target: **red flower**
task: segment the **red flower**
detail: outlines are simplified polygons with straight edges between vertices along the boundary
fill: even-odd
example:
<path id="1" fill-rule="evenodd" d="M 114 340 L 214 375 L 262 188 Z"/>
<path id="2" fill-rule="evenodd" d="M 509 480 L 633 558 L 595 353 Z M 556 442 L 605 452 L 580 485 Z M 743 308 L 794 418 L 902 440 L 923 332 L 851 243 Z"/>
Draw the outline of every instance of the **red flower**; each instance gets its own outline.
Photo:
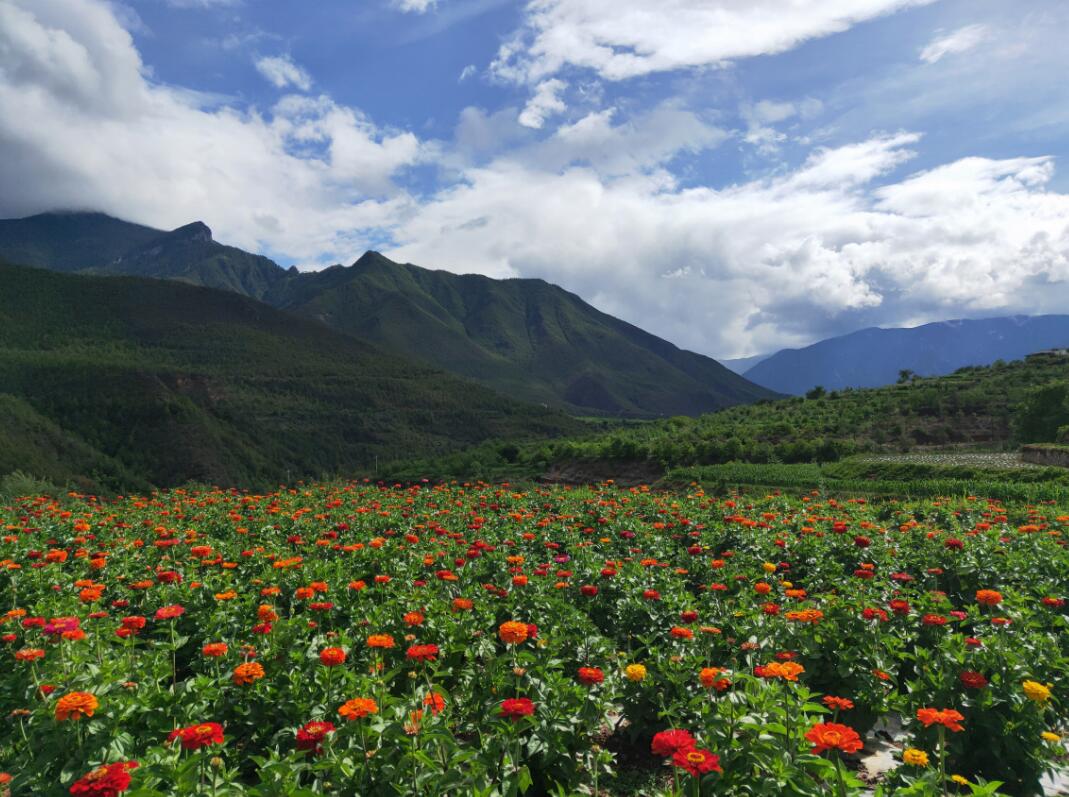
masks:
<path id="1" fill-rule="evenodd" d="M 185 613 L 185 608 L 180 605 L 171 605 L 162 607 L 155 612 L 155 620 L 167 620 L 174 619 Z"/>
<path id="2" fill-rule="evenodd" d="M 963 671 L 959 677 L 962 684 L 968 688 L 979 689 L 986 687 L 989 683 L 985 676 L 978 672 L 972 671 Z"/>
<path id="3" fill-rule="evenodd" d="M 330 721 L 310 721 L 303 726 L 296 732 L 296 747 L 300 750 L 311 751 L 314 756 L 322 752 L 321 745 L 328 734 L 335 731 L 335 726 Z"/>
<path id="4" fill-rule="evenodd" d="M 862 749 L 863 744 L 857 732 L 848 726 L 836 723 L 817 723 L 806 733 L 805 738 L 813 743 L 812 753 L 818 754 L 830 749 L 838 750 L 843 752 L 854 753 Z"/>
<path id="5" fill-rule="evenodd" d="M 654 734 L 651 744 L 651 752 L 655 755 L 663 757 L 670 757 L 679 751 L 693 749 L 696 745 L 696 741 L 689 731 L 680 729 L 671 729 Z"/>
<path id="6" fill-rule="evenodd" d="M 222 744 L 224 741 L 223 726 L 214 722 L 208 722 L 173 730 L 168 737 L 168 742 L 172 742 L 178 739 L 185 750 L 195 751 L 210 744 Z"/>
<path id="7" fill-rule="evenodd" d="M 947 619 L 941 615 L 931 614 L 924 614 L 921 620 L 922 624 L 930 626 L 942 626 L 947 623 Z"/>
<path id="8" fill-rule="evenodd" d="M 849 710 L 854 708 L 854 704 L 852 700 L 845 698 L 828 695 L 824 697 L 822 702 L 829 708 L 835 710 Z"/>
<path id="9" fill-rule="evenodd" d="M 424 662 L 431 661 L 435 661 L 440 649 L 438 645 L 434 644 L 421 644 L 411 646 L 407 651 L 406 655 L 410 660 Z"/>
<path id="10" fill-rule="evenodd" d="M 581 667 L 578 671 L 578 680 L 582 683 L 589 686 L 602 683 L 604 680 L 604 673 L 600 668 L 594 667 Z"/>
<path id="11" fill-rule="evenodd" d="M 598 593 L 598 588 L 593 585 L 582 585 L 580 588 L 580 592 L 583 596 L 590 597 L 595 597 Z"/>
<path id="12" fill-rule="evenodd" d="M 719 764 L 719 757 L 707 750 L 690 747 L 692 748 L 677 750 L 672 757 L 672 764 L 687 771 L 691 775 L 697 778 L 709 772 L 721 772 L 722 770 Z"/>
<path id="13" fill-rule="evenodd" d="M 342 648 L 336 647 L 329 647 L 320 652 L 319 658 L 322 665 L 328 667 L 334 667 L 345 663 L 346 659 L 346 653 Z"/>
<path id="14" fill-rule="evenodd" d="M 116 797 L 119 793 L 128 789 L 131 783 L 129 772 L 140 765 L 135 761 L 119 762 L 102 766 L 88 773 L 73 783 L 69 790 L 71 795 L 78 797 Z"/>
<path id="15" fill-rule="evenodd" d="M 504 700 L 500 707 L 500 716 L 515 720 L 527 716 L 533 715 L 535 710 L 535 705 L 529 698 L 514 698 Z"/>

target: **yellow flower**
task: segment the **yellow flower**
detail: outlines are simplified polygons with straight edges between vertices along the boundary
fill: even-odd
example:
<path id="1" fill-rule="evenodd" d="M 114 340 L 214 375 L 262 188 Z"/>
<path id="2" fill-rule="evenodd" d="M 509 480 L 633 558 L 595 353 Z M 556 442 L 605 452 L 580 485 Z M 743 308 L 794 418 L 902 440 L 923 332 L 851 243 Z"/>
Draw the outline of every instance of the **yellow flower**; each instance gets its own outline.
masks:
<path id="1" fill-rule="evenodd" d="M 921 767 L 927 767 L 929 763 L 928 754 L 921 750 L 913 748 L 910 748 L 903 751 L 902 758 L 904 763 L 909 765 Z"/>
<path id="2" fill-rule="evenodd" d="M 969 781 L 962 776 L 957 774 L 950 775 L 950 780 L 959 785 L 965 786 L 969 785 Z"/>
<path id="3" fill-rule="evenodd" d="M 1030 680 L 1025 680 L 1022 685 L 1023 690 L 1026 696 L 1033 701 L 1041 704 L 1046 702 L 1051 696 L 1051 692 L 1049 688 L 1038 682 Z"/>
<path id="4" fill-rule="evenodd" d="M 643 681 L 647 674 L 647 670 L 645 666 L 640 664 L 630 664 L 625 669 L 625 674 L 628 679 L 633 682 L 638 682 Z"/>
<path id="5" fill-rule="evenodd" d="M 763 570 L 767 573 L 772 573 L 776 571 L 777 567 L 774 563 L 766 562 L 762 564 Z"/>
<path id="6" fill-rule="evenodd" d="M 1061 737 L 1058 733 L 1047 731 L 1043 731 L 1041 736 L 1044 740 L 1052 743 L 1056 743 L 1061 741 Z"/>

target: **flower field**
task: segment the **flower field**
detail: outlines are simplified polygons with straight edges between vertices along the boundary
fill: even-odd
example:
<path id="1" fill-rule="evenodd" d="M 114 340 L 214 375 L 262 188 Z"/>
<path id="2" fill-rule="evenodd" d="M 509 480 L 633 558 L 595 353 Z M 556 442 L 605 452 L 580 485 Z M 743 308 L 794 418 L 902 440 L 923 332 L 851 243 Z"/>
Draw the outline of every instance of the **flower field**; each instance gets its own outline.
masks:
<path id="1" fill-rule="evenodd" d="M 691 490 L 513 487 L 506 485 L 385 486 L 352 483 L 312 485 L 259 496 L 236 491 L 174 491 L 116 500 L 27 498 L 0 509 L 0 657 L 0 793 L 102 797 L 166 795 L 593 794 L 1039 794 L 1042 774 L 1066 760 L 1062 735 L 1069 727 L 1069 625 L 1067 619 L 1069 507 L 967 499 L 910 501 L 835 500 L 816 493 L 718 497 Z M 859 758 L 887 741 L 892 727 L 895 766 L 875 783 L 862 783 Z"/>

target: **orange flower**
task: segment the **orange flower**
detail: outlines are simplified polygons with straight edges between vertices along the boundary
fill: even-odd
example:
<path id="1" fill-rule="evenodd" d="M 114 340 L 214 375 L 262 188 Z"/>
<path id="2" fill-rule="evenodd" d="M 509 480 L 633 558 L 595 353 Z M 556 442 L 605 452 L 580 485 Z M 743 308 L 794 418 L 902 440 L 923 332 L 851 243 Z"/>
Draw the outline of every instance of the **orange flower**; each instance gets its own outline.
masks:
<path id="1" fill-rule="evenodd" d="M 338 711 L 339 715 L 346 719 L 351 721 L 365 717 L 369 715 L 378 713 L 379 708 L 377 704 L 373 699 L 367 698 L 355 698 L 349 700 L 340 707 Z"/>
<path id="2" fill-rule="evenodd" d="M 377 635 L 372 635 L 367 638 L 367 645 L 372 648 L 389 649 L 395 647 L 395 642 L 393 637 L 387 634 L 375 634 Z"/>
<path id="3" fill-rule="evenodd" d="M 803 666 L 794 662 L 789 661 L 785 662 L 773 662 L 767 665 L 755 667 L 755 674 L 759 677 L 772 679 L 779 678 L 792 682 L 796 682 L 798 675 L 806 670 Z"/>
<path id="4" fill-rule="evenodd" d="M 470 611 L 473 607 L 473 602 L 469 599 L 457 597 L 452 600 L 452 608 L 456 611 Z"/>
<path id="5" fill-rule="evenodd" d="M 237 665 L 233 673 L 232 680 L 235 685 L 247 685 L 251 684 L 265 676 L 265 671 L 260 663 L 252 662 Z"/>
<path id="6" fill-rule="evenodd" d="M 863 748 L 863 743 L 856 731 L 848 726 L 836 723 L 820 723 L 815 725 L 806 733 L 805 738 L 813 743 L 812 753 L 818 754 L 830 749 L 837 750 L 848 753 L 855 753 Z"/>
<path id="7" fill-rule="evenodd" d="M 715 684 L 717 679 L 722 671 L 720 668 L 710 667 L 702 668 L 699 674 L 699 681 L 704 688 L 712 688 Z"/>
<path id="8" fill-rule="evenodd" d="M 525 641 L 528 636 L 528 624 L 516 621 L 507 621 L 499 627 L 499 636 L 504 643 L 509 644 L 519 644 Z"/>
<path id="9" fill-rule="evenodd" d="M 78 720 L 84 717 L 92 717 L 99 706 L 99 702 L 95 696 L 86 692 L 72 692 L 59 698 L 55 710 L 55 717 L 56 721 L 73 720 Z"/>
<path id="10" fill-rule="evenodd" d="M 917 719 L 923 723 L 925 727 L 929 727 L 934 724 L 940 724 L 955 732 L 963 731 L 964 729 L 960 722 L 965 717 L 956 710 L 950 709 L 921 708 L 916 712 Z"/>
<path id="11" fill-rule="evenodd" d="M 977 602 L 982 605 L 989 606 L 997 606 L 1003 599 L 1002 594 L 997 591 L 988 589 L 982 589 L 977 591 L 975 597 Z"/>
<path id="12" fill-rule="evenodd" d="M 419 612 L 414 611 L 404 614 L 403 620 L 407 626 L 420 626 L 424 621 L 424 615 Z"/>
<path id="13" fill-rule="evenodd" d="M 319 658 L 322 665 L 329 667 L 339 666 L 346 661 L 346 653 L 342 648 L 336 647 L 329 647 L 321 651 Z"/>
<path id="14" fill-rule="evenodd" d="M 202 648 L 202 653 L 204 656 L 214 658 L 224 656 L 228 651 L 228 646 L 226 643 L 219 642 L 215 643 L 207 643 Z"/>

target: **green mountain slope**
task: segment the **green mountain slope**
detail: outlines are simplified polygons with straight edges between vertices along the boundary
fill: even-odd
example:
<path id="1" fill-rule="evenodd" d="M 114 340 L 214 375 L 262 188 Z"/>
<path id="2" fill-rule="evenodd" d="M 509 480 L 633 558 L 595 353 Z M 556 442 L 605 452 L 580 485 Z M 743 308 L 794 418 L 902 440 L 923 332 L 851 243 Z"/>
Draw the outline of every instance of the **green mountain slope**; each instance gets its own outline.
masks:
<path id="1" fill-rule="evenodd" d="M 537 279 L 496 280 L 476 275 L 459 275 L 396 263 L 371 251 L 349 268 L 336 267 L 284 284 L 266 297 L 269 302 L 410 356 L 416 356 L 444 369 L 476 380 L 517 398 L 567 407 L 572 411 L 630 415 L 634 416 L 696 414 L 774 396 L 708 358 L 687 351 L 599 311 L 563 289 Z"/>
<path id="2" fill-rule="evenodd" d="M 0 220 L 0 258 L 8 262 L 67 272 L 106 265 L 134 248 L 145 244 L 163 234 L 160 230 L 127 222 L 99 213 L 46 213 L 22 219 Z"/>
<path id="3" fill-rule="evenodd" d="M 53 439 L 72 438 L 84 449 L 64 462 L 68 477 L 95 470 L 108 487 L 128 483 L 125 472 L 160 486 L 195 480 L 248 485 L 361 469 L 419 451 L 431 456 L 490 438 L 546 436 L 577 429 L 577 423 L 562 414 L 515 402 L 434 369 L 392 356 L 313 321 L 297 318 L 236 294 L 156 280 L 75 276 L 13 266 L 0 266 L 0 383 L 24 415 L 33 410 L 23 427 L 48 421 Z M 48 457 L 44 443 L 25 456 Z M 96 467 L 84 464 L 95 456 L 103 458 Z M 59 479 L 56 463 L 47 475 Z"/>
<path id="4" fill-rule="evenodd" d="M 170 279 L 232 291 L 325 323 L 390 350 L 480 382 L 514 398 L 563 408 L 576 413 L 649 417 L 706 412 L 777 395 L 729 371 L 710 358 L 682 350 L 631 325 L 600 312 L 572 294 L 540 280 L 497 280 L 401 265 L 371 251 L 350 268 L 338 266 L 314 274 L 288 271 L 266 258 L 214 242 L 208 228 L 199 221 L 166 234 L 91 213 L 75 224 L 78 214 L 51 214 L 0 223 L 0 256 L 12 260 L 29 251 L 36 236 L 48 239 L 36 252 L 33 264 L 63 270 L 78 269 L 96 274 L 122 274 Z M 78 258 L 63 254 L 63 247 L 75 239 L 87 242 Z M 85 231 L 96 224 L 104 230 L 95 244 Z M 80 238 L 67 229 L 78 227 Z"/>
<path id="5" fill-rule="evenodd" d="M 982 367 L 965 367 L 948 376 L 917 379 L 909 383 L 871 389 L 849 389 L 807 398 L 797 397 L 725 410 L 695 418 L 680 418 L 617 429 L 603 435 L 554 442 L 550 459 L 650 460 L 669 465 L 715 464 L 732 461 L 765 462 L 829 462 L 859 452 L 897 452 L 949 447 L 1004 449 L 1021 443 L 1055 439 L 1058 430 L 1069 422 L 1069 355 L 1039 352 L 1022 360 Z"/>

